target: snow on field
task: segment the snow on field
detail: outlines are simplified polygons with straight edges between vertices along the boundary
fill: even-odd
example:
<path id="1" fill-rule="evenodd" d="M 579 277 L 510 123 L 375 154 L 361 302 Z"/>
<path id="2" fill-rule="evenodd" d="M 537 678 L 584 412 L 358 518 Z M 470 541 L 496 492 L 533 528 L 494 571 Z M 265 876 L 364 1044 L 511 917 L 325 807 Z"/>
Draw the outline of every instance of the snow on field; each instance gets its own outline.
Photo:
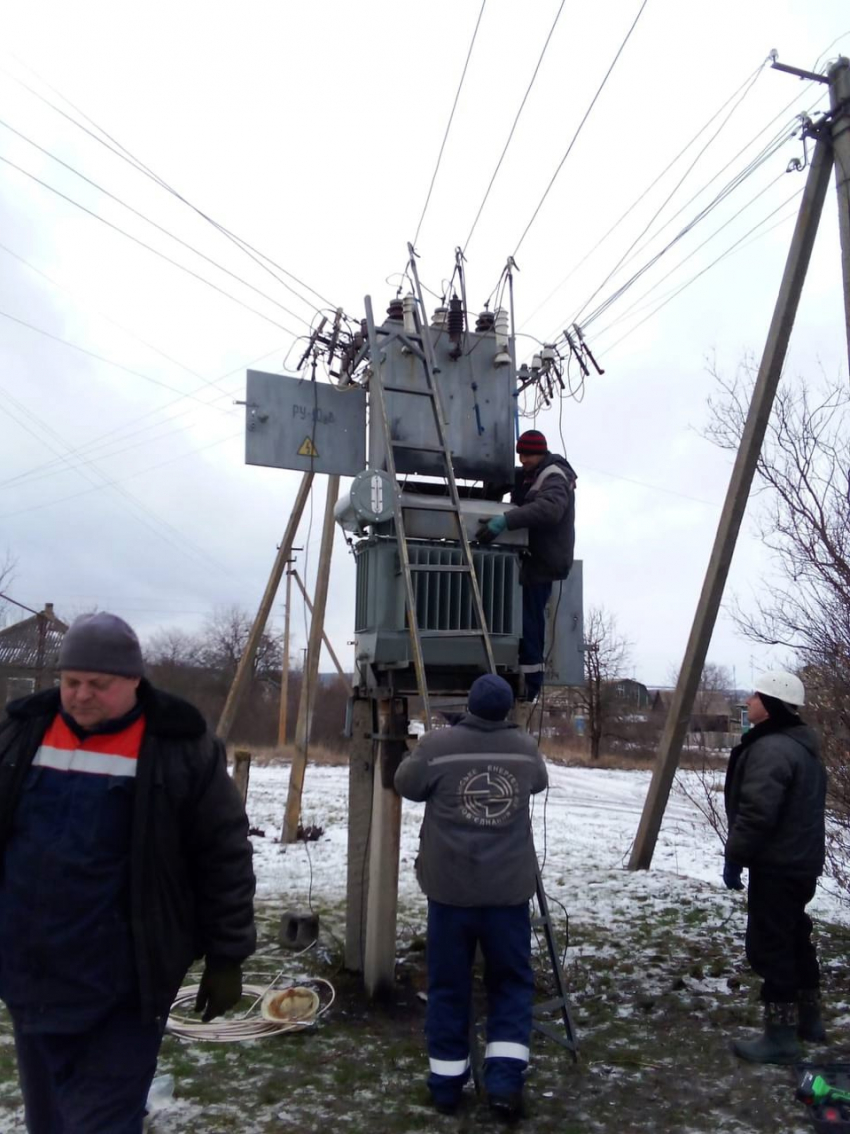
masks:
<path id="1" fill-rule="evenodd" d="M 550 765 L 550 789 L 533 800 L 533 828 L 548 895 L 564 902 L 573 917 L 609 924 L 615 905 L 620 918 L 626 915 L 626 902 L 666 888 L 676 875 L 721 889 L 722 849 L 721 841 L 680 787 L 673 787 L 650 872 L 629 873 L 625 869 L 650 781 L 650 772 L 601 770 Z M 320 841 L 283 848 L 273 841 L 279 832 L 289 778 L 289 766 L 252 769 L 248 807 L 252 824 L 266 831 L 266 838 L 254 838 L 258 897 L 306 904 L 312 876 L 312 898 L 317 907 L 342 905 L 346 895 L 348 767 L 308 767 L 302 809 L 304 822 L 325 828 Z M 405 802 L 403 806 L 399 892 L 403 918 L 424 914 L 425 905 L 412 871 L 424 805 Z M 850 920 L 850 914 L 827 884 L 823 882 L 810 909 L 822 918 L 842 922 Z M 682 772 L 679 781 L 695 788 L 697 773 Z"/>

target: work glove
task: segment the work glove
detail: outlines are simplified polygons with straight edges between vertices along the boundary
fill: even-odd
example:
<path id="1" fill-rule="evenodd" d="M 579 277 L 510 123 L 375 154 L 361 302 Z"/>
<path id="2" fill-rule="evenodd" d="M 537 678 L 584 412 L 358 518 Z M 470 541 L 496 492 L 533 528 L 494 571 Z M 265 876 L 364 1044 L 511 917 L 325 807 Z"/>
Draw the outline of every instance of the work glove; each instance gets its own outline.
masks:
<path id="1" fill-rule="evenodd" d="M 195 1012 L 203 1012 L 202 1022 L 206 1023 L 223 1014 L 237 1004 L 242 994 L 242 974 L 240 964 L 229 961 L 213 961 L 208 958 L 200 983 L 195 1004 Z"/>
<path id="2" fill-rule="evenodd" d="M 476 534 L 476 538 L 479 543 L 485 545 L 492 542 L 506 529 L 507 525 L 506 516 L 502 514 L 493 517 L 479 528 Z"/>
<path id="3" fill-rule="evenodd" d="M 724 865 L 723 874 L 723 881 L 727 889 L 740 891 L 745 889 L 741 879 L 742 873 L 742 866 L 736 863 L 726 860 Z"/>

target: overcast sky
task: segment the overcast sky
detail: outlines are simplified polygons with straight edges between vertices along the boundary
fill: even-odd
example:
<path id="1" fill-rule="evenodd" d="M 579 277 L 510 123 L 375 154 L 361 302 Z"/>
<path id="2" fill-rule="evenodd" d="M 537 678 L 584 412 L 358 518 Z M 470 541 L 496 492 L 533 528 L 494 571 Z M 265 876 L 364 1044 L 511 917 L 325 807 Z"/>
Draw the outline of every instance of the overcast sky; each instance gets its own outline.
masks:
<path id="1" fill-rule="evenodd" d="M 12 595 L 34 608 L 52 600 L 61 616 L 97 605 L 126 616 L 145 637 L 161 626 L 198 627 L 211 607 L 235 602 L 255 610 L 287 519 L 299 475 L 244 465 L 244 367 L 281 372 L 299 356 L 294 341 L 328 302 L 359 319 L 367 292 L 384 311 L 416 231 L 481 6 L 480 0 L 188 4 L 33 2 L 3 5 L 0 29 L 0 540 L 19 560 Z M 516 251 L 516 310 L 522 333 L 549 340 L 585 309 L 583 318 L 666 244 L 801 111 L 824 106 L 826 90 L 761 66 L 773 47 L 781 60 L 808 70 L 850 49 L 847 0 L 720 0 L 710 5 L 650 0 L 528 233 L 524 232 L 640 6 L 640 0 L 487 2 L 417 245 L 423 282 L 438 293 L 470 231 L 558 11 L 554 32 L 466 252 L 469 304 L 474 313 L 494 289 L 507 256 Z M 577 554 L 584 560 L 585 604 L 605 604 L 633 645 L 634 674 L 648 684 L 665 683 L 681 660 L 732 464 L 700 436 L 712 383 L 707 358 L 729 375 L 745 353 L 761 354 L 805 174 L 784 172 L 803 144 L 790 139 L 587 329 L 587 338 L 606 372 L 561 408 L 567 456 L 578 471 Z M 835 197 L 830 193 L 792 344 L 786 376 L 846 374 Z M 293 293 L 184 204 L 107 148 L 99 128 L 197 207 L 289 271 Z M 342 538 L 337 539 L 327 630 L 345 659 L 353 629 L 353 565 Z M 726 616 L 718 625 L 708 658 L 734 668 L 740 686 L 776 658 L 737 637 Z M 746 597 L 769 582 L 770 564 L 748 516 L 727 591 Z M 311 528 L 304 518 L 298 569 L 312 580 L 318 549 L 325 483 L 318 477 Z M 711 125 L 603 243 L 586 255 L 710 119 Z M 108 226 L 114 225 L 229 293 L 229 298 Z M 738 248 L 652 315 L 662 300 L 738 242 Z M 560 450 L 558 411 L 536 420 Z M 99 220 L 19 171 L 10 161 L 97 215 Z M 635 257 L 609 281 L 607 275 L 635 241 Z M 306 639 L 299 608 L 296 648 Z"/>

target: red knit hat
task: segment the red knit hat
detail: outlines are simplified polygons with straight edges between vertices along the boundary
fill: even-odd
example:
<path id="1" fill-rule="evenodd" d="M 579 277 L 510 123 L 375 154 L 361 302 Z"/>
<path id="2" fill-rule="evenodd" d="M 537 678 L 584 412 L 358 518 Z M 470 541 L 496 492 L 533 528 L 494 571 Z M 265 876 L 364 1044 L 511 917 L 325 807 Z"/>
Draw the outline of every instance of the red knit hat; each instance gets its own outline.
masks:
<path id="1" fill-rule="evenodd" d="M 517 454 L 536 455 L 545 455 L 548 451 L 548 446 L 547 441 L 543 433 L 537 430 L 527 430 L 521 434 L 517 441 L 516 450 Z"/>

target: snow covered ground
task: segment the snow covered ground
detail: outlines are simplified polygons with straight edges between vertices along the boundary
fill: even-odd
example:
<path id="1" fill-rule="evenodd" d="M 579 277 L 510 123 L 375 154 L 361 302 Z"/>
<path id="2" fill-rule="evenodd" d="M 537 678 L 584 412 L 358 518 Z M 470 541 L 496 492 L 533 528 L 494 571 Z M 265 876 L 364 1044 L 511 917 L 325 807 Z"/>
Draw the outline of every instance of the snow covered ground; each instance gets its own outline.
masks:
<path id="1" fill-rule="evenodd" d="M 721 890 L 722 842 L 678 785 L 673 787 L 650 872 L 632 873 L 625 870 L 650 781 L 650 772 L 601 770 L 550 765 L 550 789 L 533 801 L 533 825 L 547 893 L 565 904 L 573 917 L 605 923 L 613 901 L 621 918 L 626 912 L 623 903 L 632 897 L 666 888 L 673 876 L 702 882 Z M 320 841 L 283 848 L 272 840 L 279 834 L 289 777 L 289 766 L 252 769 L 248 806 L 251 824 L 266 831 L 266 838 L 254 838 L 258 897 L 269 899 L 289 898 L 293 903 L 306 904 L 312 876 L 312 898 L 315 905 L 339 905 L 345 899 L 348 767 L 308 767 L 302 809 L 304 823 L 325 828 Z M 413 866 L 424 805 L 404 802 L 401 838 L 400 904 L 407 915 L 419 909 L 424 917 L 425 905 L 414 876 Z M 850 912 L 826 883 L 822 883 L 810 909 L 827 920 L 850 922 Z M 681 772 L 677 781 L 696 789 L 696 772 Z"/>

